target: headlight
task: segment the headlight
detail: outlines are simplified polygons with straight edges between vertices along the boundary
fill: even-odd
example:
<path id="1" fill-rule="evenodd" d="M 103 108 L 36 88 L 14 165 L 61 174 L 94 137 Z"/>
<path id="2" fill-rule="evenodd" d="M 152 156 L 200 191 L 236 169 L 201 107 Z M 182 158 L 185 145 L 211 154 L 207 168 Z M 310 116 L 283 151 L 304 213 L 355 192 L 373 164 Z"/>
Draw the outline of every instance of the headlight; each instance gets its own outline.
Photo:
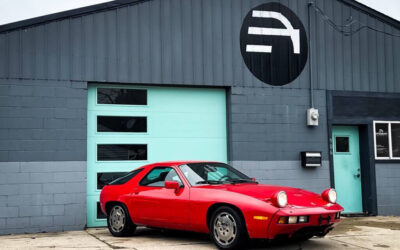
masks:
<path id="1" fill-rule="evenodd" d="M 284 207 L 287 205 L 287 195 L 285 191 L 281 191 L 277 193 L 276 193 L 273 198 L 274 198 L 273 200 L 276 206 L 279 207 L 283 208 Z"/>
<path id="2" fill-rule="evenodd" d="M 326 189 L 321 195 L 324 200 L 331 203 L 336 203 L 337 198 L 337 194 L 335 190 L 336 189 L 331 188 L 330 189 Z"/>
<path id="3" fill-rule="evenodd" d="M 337 198 L 337 194 L 335 190 L 336 189 L 330 189 L 328 193 L 329 201 L 332 203 L 336 203 Z"/>

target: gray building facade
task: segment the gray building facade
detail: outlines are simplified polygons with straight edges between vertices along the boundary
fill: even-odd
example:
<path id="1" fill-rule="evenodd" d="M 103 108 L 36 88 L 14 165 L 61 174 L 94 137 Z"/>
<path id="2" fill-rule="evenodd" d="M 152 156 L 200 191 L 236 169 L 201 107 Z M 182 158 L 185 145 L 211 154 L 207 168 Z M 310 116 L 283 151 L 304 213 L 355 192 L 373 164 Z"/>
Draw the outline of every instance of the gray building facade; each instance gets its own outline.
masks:
<path id="1" fill-rule="evenodd" d="M 223 89 L 226 93 L 227 145 L 227 161 L 259 182 L 299 187 L 319 193 L 329 187 L 334 187 L 341 181 L 335 171 L 337 138 L 334 134 L 336 127 L 352 126 L 357 128 L 359 137 L 359 161 L 362 209 L 358 212 L 368 215 L 400 215 L 400 161 L 397 123 L 400 119 L 400 23 L 353 1 L 347 0 L 317 0 L 310 6 L 308 0 L 253 0 L 153 0 L 149 1 L 119 0 L 112 2 L 6 25 L 0 26 L 0 234 L 83 229 L 87 223 L 87 208 L 88 148 L 88 88 L 94 84 L 117 86 L 151 86 Z M 293 11 L 304 25 L 307 34 L 309 50 L 307 63 L 297 78 L 284 86 L 273 86 L 260 80 L 246 67 L 240 49 L 240 33 L 244 18 L 254 7 L 271 2 L 278 2 Z M 300 155 L 301 151 L 319 151 L 323 157 L 321 166 L 313 168 L 302 168 Z M 319 125 L 315 127 L 307 126 L 307 110 L 312 106 L 319 110 Z M 389 140 L 381 145 L 378 136 Z M 326 17 L 337 25 L 333 27 Z"/>

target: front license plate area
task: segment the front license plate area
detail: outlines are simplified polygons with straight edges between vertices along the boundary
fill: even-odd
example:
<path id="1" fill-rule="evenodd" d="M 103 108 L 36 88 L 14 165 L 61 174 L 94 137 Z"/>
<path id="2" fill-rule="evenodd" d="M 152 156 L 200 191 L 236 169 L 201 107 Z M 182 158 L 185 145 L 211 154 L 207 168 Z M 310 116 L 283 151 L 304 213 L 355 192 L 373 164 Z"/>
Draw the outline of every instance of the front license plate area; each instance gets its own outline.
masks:
<path id="1" fill-rule="evenodd" d="M 331 219 L 330 215 L 327 215 L 323 216 L 325 215 L 320 215 L 319 219 L 318 220 L 320 226 L 322 225 L 326 225 L 330 223 Z"/>

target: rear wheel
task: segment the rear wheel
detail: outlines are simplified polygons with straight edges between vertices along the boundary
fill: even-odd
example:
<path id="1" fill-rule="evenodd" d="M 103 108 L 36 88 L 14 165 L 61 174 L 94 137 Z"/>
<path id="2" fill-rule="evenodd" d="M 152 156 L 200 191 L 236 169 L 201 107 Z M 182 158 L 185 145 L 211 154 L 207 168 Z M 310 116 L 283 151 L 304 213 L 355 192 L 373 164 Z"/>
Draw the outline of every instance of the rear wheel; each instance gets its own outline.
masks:
<path id="1" fill-rule="evenodd" d="M 108 228 L 110 232 L 113 236 L 120 237 L 130 235 L 135 231 L 136 227 L 136 225 L 132 223 L 128 212 L 126 208 L 121 204 L 116 204 L 111 207 L 111 208 L 107 214 L 107 222 Z"/>
<path id="2" fill-rule="evenodd" d="M 247 240 L 247 234 L 244 220 L 242 218 L 237 211 L 231 208 L 226 206 L 222 206 L 214 212 L 210 222 L 210 233 L 211 237 L 218 248 L 223 249 L 243 249 L 244 244 Z"/>

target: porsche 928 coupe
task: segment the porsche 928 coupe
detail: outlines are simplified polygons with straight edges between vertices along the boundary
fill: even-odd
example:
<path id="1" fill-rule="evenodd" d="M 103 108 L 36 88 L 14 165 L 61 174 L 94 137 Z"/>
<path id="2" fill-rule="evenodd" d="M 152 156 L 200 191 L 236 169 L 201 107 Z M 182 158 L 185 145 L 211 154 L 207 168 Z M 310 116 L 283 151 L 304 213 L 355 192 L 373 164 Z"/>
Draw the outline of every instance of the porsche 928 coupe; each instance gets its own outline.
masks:
<path id="1" fill-rule="evenodd" d="M 103 188 L 100 197 L 101 210 L 107 215 L 107 223 L 110 233 L 115 236 L 124 236 L 132 234 L 138 225 L 151 227 L 184 230 L 205 233 L 209 233 L 217 247 L 221 249 L 234 249 L 243 248 L 245 242 L 249 239 L 260 239 L 295 238 L 301 240 L 306 240 L 314 236 L 325 236 L 340 220 L 340 213 L 344 210 L 336 201 L 336 193 L 334 189 L 329 188 L 319 194 L 295 188 L 280 186 L 260 184 L 234 168 L 226 164 L 217 162 L 183 161 L 179 162 L 163 162 L 147 165 L 134 170 L 110 183 Z"/>

